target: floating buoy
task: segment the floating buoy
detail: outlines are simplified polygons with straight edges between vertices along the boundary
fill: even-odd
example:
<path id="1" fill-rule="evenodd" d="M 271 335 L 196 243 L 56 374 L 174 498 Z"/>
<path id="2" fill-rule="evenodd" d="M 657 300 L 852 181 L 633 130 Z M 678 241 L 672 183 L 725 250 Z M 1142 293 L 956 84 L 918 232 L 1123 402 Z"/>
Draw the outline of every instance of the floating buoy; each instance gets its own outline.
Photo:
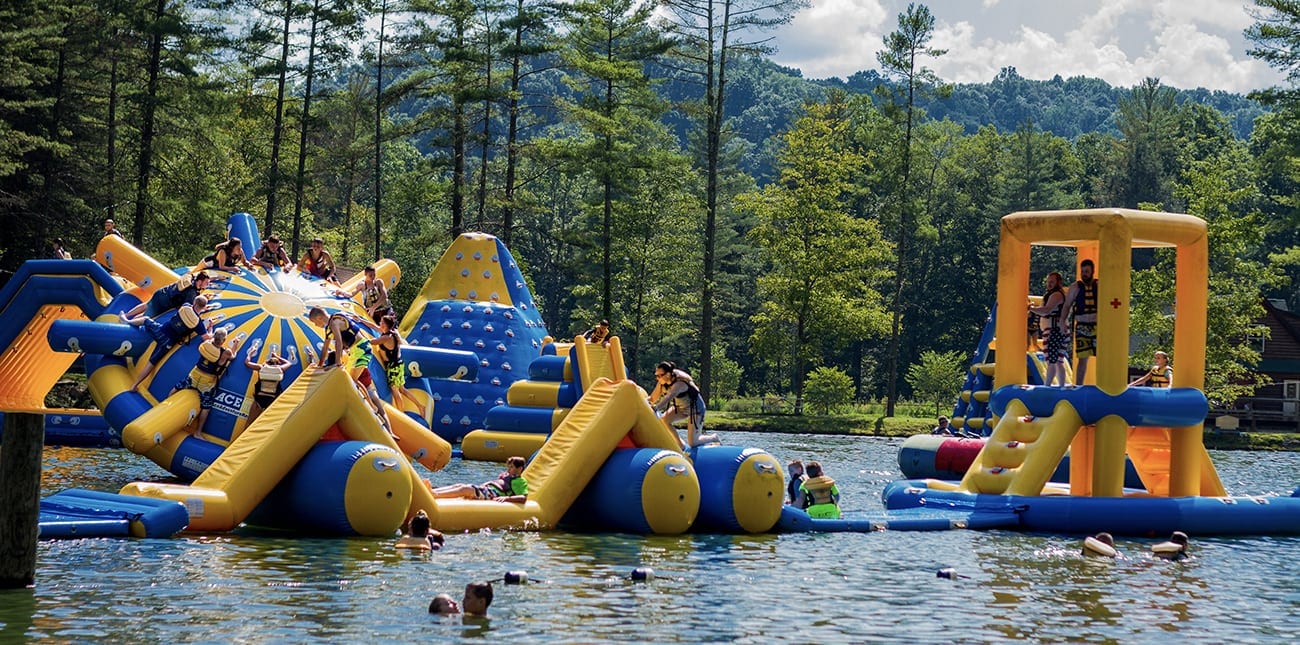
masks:
<path id="1" fill-rule="evenodd" d="M 967 575 L 960 574 L 953 568 L 944 568 L 937 571 L 936 576 L 937 578 L 952 579 L 959 579 L 970 578 Z"/>
<path id="2" fill-rule="evenodd" d="M 648 567 L 637 567 L 632 570 L 630 577 L 634 581 L 648 581 L 654 579 L 654 570 Z"/>
<path id="3" fill-rule="evenodd" d="M 507 571 L 504 576 L 504 582 L 507 584 L 523 584 L 528 582 L 527 572 L 522 570 L 518 570 L 516 571 Z"/>

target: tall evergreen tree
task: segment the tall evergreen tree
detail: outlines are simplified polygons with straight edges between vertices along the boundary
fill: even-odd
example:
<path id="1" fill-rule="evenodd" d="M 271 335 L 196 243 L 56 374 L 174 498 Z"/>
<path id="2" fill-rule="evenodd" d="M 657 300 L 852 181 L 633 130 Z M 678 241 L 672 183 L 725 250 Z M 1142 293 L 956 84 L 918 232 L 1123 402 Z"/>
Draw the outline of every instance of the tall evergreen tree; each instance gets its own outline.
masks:
<path id="1" fill-rule="evenodd" d="M 896 194 L 891 197 L 892 209 L 896 215 L 892 225 L 897 256 L 893 293 L 891 297 L 892 321 L 887 358 L 888 363 L 886 416 L 893 416 L 897 402 L 901 336 L 909 289 L 913 288 L 911 259 L 913 251 L 911 241 L 919 223 L 916 208 L 912 173 L 913 159 L 913 129 L 925 114 L 916 104 L 924 95 L 947 95 L 950 91 L 931 70 L 923 66 L 921 58 L 943 56 L 947 51 L 928 46 L 934 34 L 934 17 L 926 6 L 913 3 L 898 18 L 898 29 L 884 37 L 885 49 L 876 54 L 885 76 L 896 82 L 891 86 L 880 86 L 887 112 L 900 125 L 900 136 L 895 149 L 898 153 Z"/>
<path id="2" fill-rule="evenodd" d="M 707 401 L 711 393 L 717 237 L 722 152 L 729 61 L 740 55 L 760 55 L 772 51 L 771 38 L 761 34 L 789 22 L 797 11 L 808 5 L 808 0 L 658 0 L 670 15 L 666 21 L 670 33 L 678 39 L 677 57 L 683 64 L 681 69 L 696 78 L 702 87 L 702 127 L 704 136 L 702 168 L 705 178 L 705 219 L 703 233 L 703 272 L 701 299 L 700 359 L 699 382 L 703 396 Z"/>

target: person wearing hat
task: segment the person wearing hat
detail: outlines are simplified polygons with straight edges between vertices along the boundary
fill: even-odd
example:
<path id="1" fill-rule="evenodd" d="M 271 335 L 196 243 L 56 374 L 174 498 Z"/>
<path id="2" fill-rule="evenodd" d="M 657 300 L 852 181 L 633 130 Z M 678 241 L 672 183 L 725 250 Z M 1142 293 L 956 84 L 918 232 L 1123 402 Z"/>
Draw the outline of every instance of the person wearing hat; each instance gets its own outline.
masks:
<path id="1" fill-rule="evenodd" d="M 61 238 L 55 238 L 52 244 L 51 258 L 56 259 L 72 259 L 71 255 L 64 247 L 64 240 Z"/>
<path id="2" fill-rule="evenodd" d="M 327 280 L 334 281 L 336 266 L 329 252 L 324 249 L 324 240 L 318 237 L 312 240 L 310 247 L 305 253 L 298 265 L 300 270 L 310 275 Z"/>
<path id="3" fill-rule="evenodd" d="M 277 267 L 286 272 L 292 264 L 287 252 L 283 248 L 281 240 L 278 235 L 272 234 L 262 245 L 252 259 L 253 264 L 260 266 L 267 270 Z"/>

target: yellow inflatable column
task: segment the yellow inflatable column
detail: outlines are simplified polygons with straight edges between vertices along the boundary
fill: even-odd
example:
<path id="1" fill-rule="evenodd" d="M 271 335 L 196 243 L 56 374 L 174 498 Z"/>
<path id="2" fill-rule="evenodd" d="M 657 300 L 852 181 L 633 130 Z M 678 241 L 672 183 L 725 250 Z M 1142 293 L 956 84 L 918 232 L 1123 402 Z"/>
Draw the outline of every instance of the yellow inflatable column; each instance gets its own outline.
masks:
<path id="1" fill-rule="evenodd" d="M 1208 247 L 1206 237 L 1202 236 L 1195 242 L 1178 247 L 1176 261 L 1176 293 L 1174 365 L 1173 386 L 1203 388 L 1205 369 L 1205 337 L 1207 326 Z M 1202 438 L 1203 424 L 1170 429 L 1170 476 L 1169 493 L 1171 497 L 1192 496 L 1201 494 L 1201 473 L 1204 450 Z M 1222 495 L 1221 490 L 1209 493 Z"/>
<path id="2" fill-rule="evenodd" d="M 1028 336 L 1025 323 L 1029 293 L 1030 245 L 1017 237 L 1015 228 L 1010 220 L 1003 218 L 1001 228 L 998 264 L 998 313 L 995 328 L 996 339 L 1001 353 L 1018 355 L 1023 349 L 1028 347 Z M 1027 373 L 1026 360 L 1000 360 L 996 361 L 993 389 L 1010 384 L 1026 384 Z"/>
<path id="3" fill-rule="evenodd" d="M 1132 232 L 1125 218 L 1117 216 L 1103 220 L 1099 233 L 1098 276 L 1098 312 L 1096 365 L 1093 371 L 1097 385 L 1105 394 L 1118 395 L 1127 388 Z M 1102 418 L 1096 425 L 1094 433 L 1092 496 L 1122 497 L 1123 489 L 1128 424 L 1122 418 L 1113 415 Z"/>

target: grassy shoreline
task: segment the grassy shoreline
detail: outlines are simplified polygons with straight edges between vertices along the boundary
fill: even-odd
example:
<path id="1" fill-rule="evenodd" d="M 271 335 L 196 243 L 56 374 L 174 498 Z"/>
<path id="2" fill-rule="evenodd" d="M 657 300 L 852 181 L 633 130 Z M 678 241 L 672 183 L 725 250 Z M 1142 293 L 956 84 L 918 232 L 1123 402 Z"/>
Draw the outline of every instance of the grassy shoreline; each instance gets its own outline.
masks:
<path id="1" fill-rule="evenodd" d="M 929 432 L 933 426 L 933 420 L 928 418 L 905 417 L 837 416 L 758 414 L 746 414 L 709 411 L 707 424 L 709 431 L 725 432 L 729 431 L 873 436 L 884 437 L 904 437 Z M 1207 427 L 1203 436 L 1206 448 L 1224 450 L 1280 451 L 1300 451 L 1300 433 L 1282 433 L 1235 431 L 1223 431 Z"/>

